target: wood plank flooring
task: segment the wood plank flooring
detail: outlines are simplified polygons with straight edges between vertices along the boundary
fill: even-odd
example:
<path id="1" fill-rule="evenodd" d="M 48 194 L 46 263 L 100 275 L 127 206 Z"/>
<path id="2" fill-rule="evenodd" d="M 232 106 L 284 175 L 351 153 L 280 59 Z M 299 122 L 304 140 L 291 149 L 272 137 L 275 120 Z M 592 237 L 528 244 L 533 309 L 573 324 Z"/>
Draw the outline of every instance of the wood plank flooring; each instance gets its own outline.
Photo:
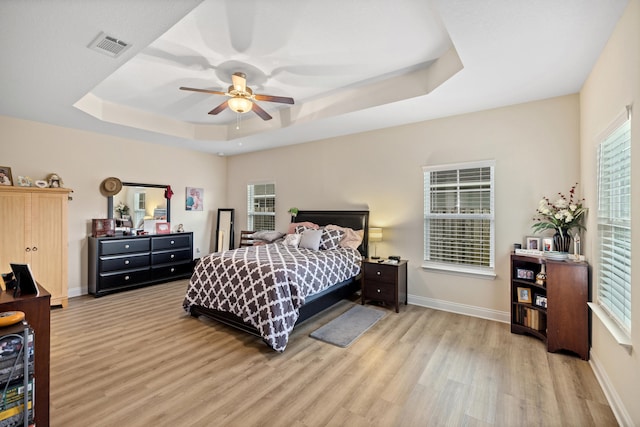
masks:
<path id="1" fill-rule="evenodd" d="M 572 356 L 546 353 L 543 343 L 533 338 L 509 333 L 509 325 L 415 306 L 402 306 L 399 315 L 392 311 L 346 350 L 310 338 L 308 334 L 348 309 L 353 302 L 345 301 L 296 327 L 285 353 L 274 353 L 259 339 L 207 320 L 192 318 L 183 312 L 181 305 L 187 282 L 179 281 L 97 298 L 86 296 L 70 299 L 68 308 L 52 310 L 51 344 L 51 423 L 52 427 L 151 426 L 595 426 L 616 426 L 616 420 L 588 363 Z"/>

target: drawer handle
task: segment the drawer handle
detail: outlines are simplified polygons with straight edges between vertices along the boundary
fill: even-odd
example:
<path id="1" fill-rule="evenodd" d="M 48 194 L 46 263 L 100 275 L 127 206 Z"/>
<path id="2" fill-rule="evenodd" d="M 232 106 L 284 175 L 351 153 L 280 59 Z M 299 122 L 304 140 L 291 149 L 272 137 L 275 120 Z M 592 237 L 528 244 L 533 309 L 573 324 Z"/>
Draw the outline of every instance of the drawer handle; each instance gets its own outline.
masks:
<path id="1" fill-rule="evenodd" d="M 128 275 L 123 278 L 128 281 L 130 279 L 130 275 L 129 277 Z"/>
<path id="2" fill-rule="evenodd" d="M 170 243 L 171 245 L 175 244 L 175 241 L 171 240 Z"/>
<path id="3" fill-rule="evenodd" d="M 375 273 L 379 276 L 382 274 L 380 273 L 382 272 L 378 271 Z"/>
<path id="4" fill-rule="evenodd" d="M 124 263 L 126 265 L 127 265 L 131 262 L 129 260 L 125 260 Z"/>
<path id="5" fill-rule="evenodd" d="M 25 249 L 26 252 L 30 252 L 31 250 L 32 249 L 28 247 L 26 248 Z"/>
<path id="6" fill-rule="evenodd" d="M 377 289 L 377 292 L 380 293 L 381 293 L 381 289 Z"/>
<path id="7" fill-rule="evenodd" d="M 172 254 L 170 256 L 171 259 L 175 258 L 175 256 L 176 255 Z"/>
<path id="8" fill-rule="evenodd" d="M 125 244 L 125 249 L 131 248 L 130 247 L 130 245 L 129 244 Z"/>
<path id="9" fill-rule="evenodd" d="M 170 271 L 173 273 L 174 271 L 175 273 L 175 269 L 173 266 Z"/>

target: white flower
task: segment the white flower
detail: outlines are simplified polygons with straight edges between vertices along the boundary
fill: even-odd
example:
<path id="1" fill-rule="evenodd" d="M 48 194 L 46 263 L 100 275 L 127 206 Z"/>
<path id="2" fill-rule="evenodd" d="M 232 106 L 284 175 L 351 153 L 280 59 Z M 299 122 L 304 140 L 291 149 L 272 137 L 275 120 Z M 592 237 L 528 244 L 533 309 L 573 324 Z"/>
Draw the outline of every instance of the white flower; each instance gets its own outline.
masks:
<path id="1" fill-rule="evenodd" d="M 557 208 L 562 209 L 567 207 L 568 205 L 568 204 L 567 200 L 561 197 L 557 200 L 556 200 L 554 204 Z"/>
<path id="2" fill-rule="evenodd" d="M 573 204 L 571 204 L 570 203 L 569 208 L 572 212 L 575 212 L 577 208 L 577 205 Z"/>

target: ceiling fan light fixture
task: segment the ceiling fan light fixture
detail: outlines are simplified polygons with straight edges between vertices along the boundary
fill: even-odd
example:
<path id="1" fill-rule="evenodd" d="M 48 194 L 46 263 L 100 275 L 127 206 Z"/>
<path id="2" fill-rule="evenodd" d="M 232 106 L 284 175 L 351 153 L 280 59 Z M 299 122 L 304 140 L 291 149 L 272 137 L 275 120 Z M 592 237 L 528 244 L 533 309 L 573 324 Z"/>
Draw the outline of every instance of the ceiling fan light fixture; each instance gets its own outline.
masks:
<path id="1" fill-rule="evenodd" d="M 228 100 L 228 107 L 233 111 L 237 113 L 245 113 L 251 111 L 253 102 L 248 99 L 241 97 L 233 97 Z"/>

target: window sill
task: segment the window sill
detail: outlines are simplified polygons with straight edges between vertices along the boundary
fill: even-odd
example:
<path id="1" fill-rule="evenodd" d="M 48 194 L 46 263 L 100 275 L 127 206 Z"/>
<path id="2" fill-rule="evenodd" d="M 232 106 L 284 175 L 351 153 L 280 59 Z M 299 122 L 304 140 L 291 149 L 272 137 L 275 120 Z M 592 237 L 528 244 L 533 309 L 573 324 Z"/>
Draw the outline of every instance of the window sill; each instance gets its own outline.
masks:
<path id="1" fill-rule="evenodd" d="M 628 334 L 620 328 L 600 306 L 597 303 L 589 302 L 587 304 L 591 309 L 594 314 L 598 317 L 605 327 L 611 334 L 620 346 L 621 346 L 631 355 L 632 349 L 632 342 Z"/>
<path id="2" fill-rule="evenodd" d="M 491 280 L 495 279 L 496 275 L 495 271 L 490 268 L 478 268 L 463 266 L 458 266 L 447 264 L 442 264 L 424 261 L 422 265 L 422 269 L 436 271 L 444 273 L 461 274 L 467 276 Z"/>

